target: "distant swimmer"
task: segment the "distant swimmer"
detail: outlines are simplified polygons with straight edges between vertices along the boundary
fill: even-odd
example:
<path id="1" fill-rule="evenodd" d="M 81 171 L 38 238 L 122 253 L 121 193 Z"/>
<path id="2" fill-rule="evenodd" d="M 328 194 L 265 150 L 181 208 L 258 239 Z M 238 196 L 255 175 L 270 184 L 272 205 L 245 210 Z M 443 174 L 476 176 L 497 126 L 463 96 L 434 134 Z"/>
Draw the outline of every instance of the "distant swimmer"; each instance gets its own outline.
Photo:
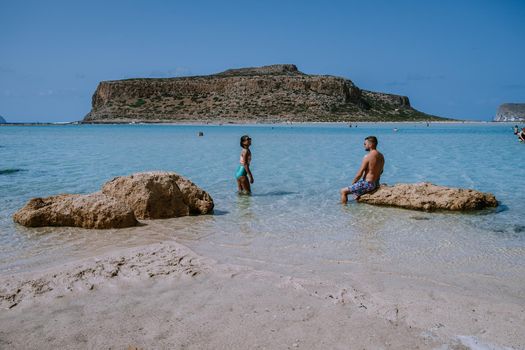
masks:
<path id="1" fill-rule="evenodd" d="M 249 148 L 251 145 L 251 138 L 247 135 L 243 135 L 240 139 L 240 145 L 242 149 L 240 156 L 240 163 L 235 174 L 237 181 L 238 186 L 238 190 L 240 194 L 251 194 L 251 188 L 250 184 L 254 184 L 254 179 L 250 169 L 251 157 L 251 152 Z"/>
<path id="2" fill-rule="evenodd" d="M 355 199 L 359 199 L 360 196 L 364 194 L 372 191 L 379 187 L 380 177 L 383 171 L 385 161 L 383 155 L 376 149 L 378 142 L 377 138 L 374 136 L 365 137 L 364 146 L 365 151 L 371 152 L 364 157 L 361 165 L 353 181 L 351 186 L 340 189 L 341 199 L 341 203 L 345 204 L 348 200 L 348 195 L 352 194 Z"/>
<path id="3" fill-rule="evenodd" d="M 396 132 L 398 131 L 398 128 L 394 128 L 393 131 Z"/>
<path id="4" fill-rule="evenodd" d="M 523 128 L 522 128 L 521 132 L 518 133 L 518 138 L 520 142 L 525 142 L 525 127 Z"/>
<path id="5" fill-rule="evenodd" d="M 518 135 L 519 131 L 519 129 L 518 125 L 515 125 L 513 129 L 514 135 Z"/>

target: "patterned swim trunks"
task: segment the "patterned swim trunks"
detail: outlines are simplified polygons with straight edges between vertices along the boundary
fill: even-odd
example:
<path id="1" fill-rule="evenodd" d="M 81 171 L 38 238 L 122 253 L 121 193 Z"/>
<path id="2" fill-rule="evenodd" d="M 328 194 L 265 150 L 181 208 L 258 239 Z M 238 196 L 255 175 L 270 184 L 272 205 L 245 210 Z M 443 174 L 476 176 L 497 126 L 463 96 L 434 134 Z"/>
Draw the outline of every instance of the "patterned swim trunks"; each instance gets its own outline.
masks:
<path id="1" fill-rule="evenodd" d="M 358 197 L 366 193 L 370 192 L 374 190 L 378 187 L 378 183 L 376 182 L 377 183 L 368 182 L 363 180 L 359 180 L 359 181 L 348 187 L 348 188 L 350 192 L 354 197 Z"/>

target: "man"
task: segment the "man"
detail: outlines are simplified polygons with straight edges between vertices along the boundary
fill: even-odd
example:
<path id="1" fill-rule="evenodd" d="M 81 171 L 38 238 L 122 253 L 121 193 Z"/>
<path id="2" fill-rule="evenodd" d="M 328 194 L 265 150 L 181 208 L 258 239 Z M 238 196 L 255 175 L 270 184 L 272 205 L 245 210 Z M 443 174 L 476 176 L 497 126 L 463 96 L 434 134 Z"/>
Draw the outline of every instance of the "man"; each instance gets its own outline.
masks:
<path id="1" fill-rule="evenodd" d="M 352 194 L 357 201 L 361 195 L 373 191 L 379 186 L 380 176 L 382 174 L 385 160 L 382 154 L 376 149 L 378 142 L 376 136 L 369 136 L 365 138 L 364 145 L 364 151 L 371 152 L 364 157 L 361 165 L 355 177 L 351 186 L 340 189 L 341 201 L 343 204 L 347 203 L 348 195 Z"/>

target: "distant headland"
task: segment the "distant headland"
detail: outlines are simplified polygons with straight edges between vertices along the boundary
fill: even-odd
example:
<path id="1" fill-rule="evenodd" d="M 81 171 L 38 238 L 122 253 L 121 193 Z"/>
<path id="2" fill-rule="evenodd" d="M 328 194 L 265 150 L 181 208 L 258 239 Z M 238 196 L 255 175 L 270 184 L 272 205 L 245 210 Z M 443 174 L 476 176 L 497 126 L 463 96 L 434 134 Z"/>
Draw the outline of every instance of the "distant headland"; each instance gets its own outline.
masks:
<path id="1" fill-rule="evenodd" d="M 300 72 L 294 64 L 283 64 L 251 68 L 231 69 L 214 75 L 170 78 L 142 78 L 100 82 L 92 98 L 92 109 L 84 118 L 83 123 L 178 122 L 219 122 L 242 123 L 316 122 L 445 121 L 449 119 L 426 114 L 411 107 L 408 97 L 404 96 L 369 91 L 358 88 L 352 81 L 345 78 L 325 75 L 310 75 Z"/>
<path id="2" fill-rule="evenodd" d="M 500 105 L 495 116 L 494 121 L 501 121 L 505 122 L 512 121 L 525 121 L 525 103 L 505 103 Z"/>

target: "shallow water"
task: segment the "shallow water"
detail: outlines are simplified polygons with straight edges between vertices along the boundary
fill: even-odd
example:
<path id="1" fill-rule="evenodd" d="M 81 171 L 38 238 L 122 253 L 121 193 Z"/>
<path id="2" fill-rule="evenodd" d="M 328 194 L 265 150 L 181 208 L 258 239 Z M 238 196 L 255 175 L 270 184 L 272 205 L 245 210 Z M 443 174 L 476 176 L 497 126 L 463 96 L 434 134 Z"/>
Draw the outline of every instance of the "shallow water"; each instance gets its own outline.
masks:
<path id="1" fill-rule="evenodd" d="M 345 125 L 265 126 L 193 126 L 153 125 L 0 127 L 0 273 L 21 271 L 89 255 L 116 247 L 133 246 L 155 241 L 176 239 L 201 253 L 222 261 L 286 271 L 320 271 L 343 265 L 357 265 L 430 274 L 443 271 L 521 281 L 525 279 L 525 224 L 523 220 L 525 145 L 517 142 L 510 124 L 414 124 L 388 125 L 361 124 L 357 129 Z M 111 177 L 147 170 L 172 170 L 184 175 L 208 191 L 215 200 L 216 211 L 214 216 L 192 217 L 147 222 L 145 227 L 101 231 L 70 228 L 25 228 L 12 223 L 11 215 L 31 198 L 62 193 L 86 193 L 98 190 Z M 379 148 L 387 158 L 382 183 L 427 181 L 441 185 L 470 188 L 494 193 L 501 204 L 498 209 L 469 214 L 447 213 L 428 213 L 351 203 L 346 206 L 339 205 L 338 190 L 350 183 L 365 152 L 362 148 L 363 138 L 372 134 L 379 138 Z M 237 196 L 234 175 L 240 151 L 238 138 L 246 132 L 252 136 L 253 170 L 255 181 L 252 197 Z M 204 137 L 197 137 L 199 131 L 204 131 Z"/>

